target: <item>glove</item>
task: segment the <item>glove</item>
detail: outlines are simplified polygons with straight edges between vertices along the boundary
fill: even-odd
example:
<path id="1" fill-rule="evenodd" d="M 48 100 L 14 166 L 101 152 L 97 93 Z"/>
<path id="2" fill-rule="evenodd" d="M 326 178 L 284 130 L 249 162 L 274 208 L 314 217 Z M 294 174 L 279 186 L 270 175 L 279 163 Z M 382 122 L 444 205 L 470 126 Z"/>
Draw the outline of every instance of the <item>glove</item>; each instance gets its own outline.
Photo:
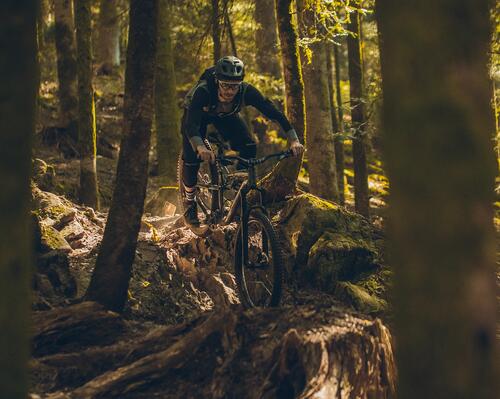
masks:
<path id="1" fill-rule="evenodd" d="M 290 147 L 289 147 L 292 152 L 293 156 L 297 157 L 302 155 L 304 151 L 304 146 L 297 140 L 291 142 Z"/>
<path id="2" fill-rule="evenodd" d="M 197 147 L 197 152 L 198 158 L 199 158 L 203 161 L 208 161 L 211 163 L 215 162 L 215 156 L 214 152 L 210 150 L 204 145 L 200 145 L 198 146 Z"/>

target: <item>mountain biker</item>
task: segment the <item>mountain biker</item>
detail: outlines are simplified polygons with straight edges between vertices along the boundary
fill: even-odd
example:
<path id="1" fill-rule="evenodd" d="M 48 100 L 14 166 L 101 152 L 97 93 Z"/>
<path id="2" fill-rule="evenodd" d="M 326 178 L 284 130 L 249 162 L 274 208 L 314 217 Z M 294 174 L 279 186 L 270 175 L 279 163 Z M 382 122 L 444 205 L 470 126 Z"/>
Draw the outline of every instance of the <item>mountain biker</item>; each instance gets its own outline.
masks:
<path id="1" fill-rule="evenodd" d="M 244 158 L 252 158 L 256 156 L 256 145 L 245 122 L 239 115 L 240 110 L 245 106 L 249 105 L 253 106 L 268 118 L 277 122 L 286 133 L 290 148 L 294 156 L 300 156 L 305 149 L 300 142 L 295 131 L 284 114 L 280 111 L 253 86 L 243 81 L 245 73 L 245 67 L 241 60 L 233 56 L 226 56 L 217 61 L 216 65 L 206 70 L 201 76 L 197 84 L 190 90 L 186 96 L 182 121 L 183 149 L 182 157 L 183 161 L 182 180 L 186 194 L 183 199 L 184 211 L 184 220 L 186 224 L 195 227 L 199 225 L 195 198 L 196 194 L 197 174 L 202 161 L 215 161 L 215 154 L 206 145 L 204 141 L 208 124 L 213 124 L 225 141 L 229 141 L 231 149 L 239 152 L 240 156 Z"/>

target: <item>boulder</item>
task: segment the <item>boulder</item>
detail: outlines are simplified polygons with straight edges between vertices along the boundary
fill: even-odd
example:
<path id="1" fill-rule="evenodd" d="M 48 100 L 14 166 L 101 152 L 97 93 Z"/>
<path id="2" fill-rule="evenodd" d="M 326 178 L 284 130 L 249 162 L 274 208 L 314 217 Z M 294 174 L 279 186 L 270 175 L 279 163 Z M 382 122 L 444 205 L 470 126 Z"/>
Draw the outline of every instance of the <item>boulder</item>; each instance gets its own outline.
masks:
<path id="1" fill-rule="evenodd" d="M 62 234 L 54 228 L 52 226 L 42 223 L 40 224 L 41 236 L 41 244 L 42 252 L 59 251 L 59 252 L 68 253 L 72 251 L 71 247 Z"/>
<path id="2" fill-rule="evenodd" d="M 289 273 L 299 286 L 316 289 L 332 294 L 346 305 L 368 313 L 378 313 L 385 309 L 386 303 L 383 299 L 377 297 L 378 293 L 366 287 L 365 281 L 381 270 L 379 249 L 376 240 L 378 234 L 366 218 L 330 201 L 323 200 L 311 194 L 302 194 L 288 201 L 275 219 L 280 230 L 285 250 L 292 255 L 287 258 L 287 268 Z"/>

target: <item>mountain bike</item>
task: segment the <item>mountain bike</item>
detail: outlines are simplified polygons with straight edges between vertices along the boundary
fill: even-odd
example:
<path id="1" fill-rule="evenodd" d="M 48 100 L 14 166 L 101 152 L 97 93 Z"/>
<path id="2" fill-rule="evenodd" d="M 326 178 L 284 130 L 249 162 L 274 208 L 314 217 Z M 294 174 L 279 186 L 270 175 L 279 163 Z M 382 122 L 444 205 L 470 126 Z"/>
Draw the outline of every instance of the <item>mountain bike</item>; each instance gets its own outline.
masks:
<path id="1" fill-rule="evenodd" d="M 210 227 L 227 225 L 236 221 L 238 226 L 234 249 L 234 270 L 240 302 L 246 307 L 273 307 L 279 305 L 282 292 L 284 259 L 277 233 L 271 222 L 267 210 L 263 204 L 263 190 L 257 182 L 256 167 L 271 159 L 279 161 L 292 155 L 291 150 L 272 154 L 259 158 L 246 159 L 236 155 L 226 155 L 228 148 L 220 136 L 211 134 L 205 144 L 213 151 L 215 146 L 216 159 L 214 163 L 203 162 L 198 173 L 197 195 L 196 200 L 198 205 L 200 219 L 207 228 L 202 232 L 192 229 L 195 234 L 206 235 Z M 183 161 L 181 154 L 178 165 L 178 179 L 180 195 L 184 196 L 182 180 Z M 254 199 L 250 204 L 248 199 L 251 192 Z"/>

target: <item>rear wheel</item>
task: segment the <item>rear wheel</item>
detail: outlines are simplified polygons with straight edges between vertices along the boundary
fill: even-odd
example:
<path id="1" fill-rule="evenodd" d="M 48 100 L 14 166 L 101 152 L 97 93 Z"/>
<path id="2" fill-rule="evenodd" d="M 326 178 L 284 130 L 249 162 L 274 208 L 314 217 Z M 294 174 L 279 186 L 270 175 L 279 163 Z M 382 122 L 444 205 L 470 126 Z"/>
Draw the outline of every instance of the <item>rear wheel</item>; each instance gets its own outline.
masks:
<path id="1" fill-rule="evenodd" d="M 283 280 L 283 267 L 284 261 L 281 247 L 278 240 L 276 232 L 269 219 L 260 208 L 252 208 L 250 212 L 248 223 L 248 239 L 243 243 L 241 224 L 238 230 L 235 248 L 235 274 L 240 300 L 245 307 L 261 307 L 278 306 L 281 299 Z M 245 245 L 248 250 L 248 262 L 243 262 L 243 249 Z"/>

